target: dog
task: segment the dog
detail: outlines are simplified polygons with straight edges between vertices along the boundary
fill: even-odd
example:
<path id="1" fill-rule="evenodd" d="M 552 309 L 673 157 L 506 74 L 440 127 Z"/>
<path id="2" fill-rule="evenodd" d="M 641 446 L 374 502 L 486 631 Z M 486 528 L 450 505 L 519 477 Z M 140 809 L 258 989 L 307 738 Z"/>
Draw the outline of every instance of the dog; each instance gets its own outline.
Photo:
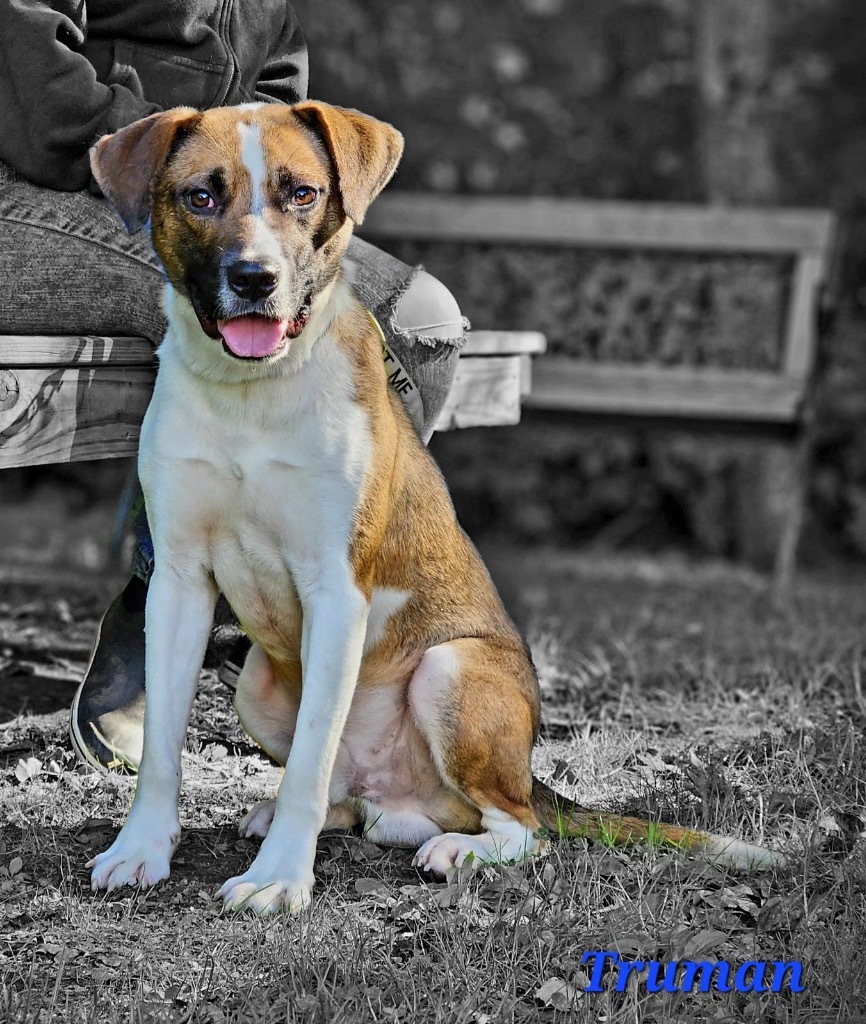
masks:
<path id="1" fill-rule="evenodd" d="M 241 822 L 241 834 L 264 839 L 250 867 L 218 891 L 227 909 L 298 910 L 310 903 L 317 836 L 324 829 L 362 826 L 372 842 L 417 847 L 413 864 L 438 876 L 454 865 L 518 862 L 544 851 L 551 832 L 624 843 L 644 839 L 698 850 L 728 864 L 763 867 L 777 863 L 777 855 L 739 841 L 578 807 L 533 778 L 529 758 L 539 725 L 539 689 L 529 650 L 505 610 L 480 557 L 458 524 L 445 483 L 386 378 L 377 328 L 341 276 L 341 258 L 353 229 L 391 177 L 403 152 L 403 137 L 391 126 L 353 110 L 305 101 L 296 105 L 254 104 L 202 112 L 186 107 L 155 114 L 100 140 L 90 153 L 94 177 L 131 232 L 150 224 L 152 242 L 165 270 L 168 329 L 159 351 L 159 376 L 141 431 L 139 467 L 157 557 L 146 605 L 146 701 L 144 747 L 134 801 L 115 843 L 90 861 L 93 890 L 165 880 L 180 833 L 178 813 L 182 747 L 218 592 L 223 592 L 253 644 L 238 682 L 234 705 L 247 732 L 286 769 L 276 799 L 255 806 Z"/>

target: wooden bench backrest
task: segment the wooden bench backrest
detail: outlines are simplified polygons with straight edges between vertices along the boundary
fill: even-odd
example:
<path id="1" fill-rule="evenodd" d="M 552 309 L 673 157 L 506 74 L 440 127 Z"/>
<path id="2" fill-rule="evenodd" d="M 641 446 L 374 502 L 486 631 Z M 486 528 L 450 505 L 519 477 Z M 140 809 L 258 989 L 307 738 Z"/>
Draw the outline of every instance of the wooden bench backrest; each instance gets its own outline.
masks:
<path id="1" fill-rule="evenodd" d="M 817 308 L 822 282 L 827 281 L 834 242 L 835 218 L 824 210 L 707 207 L 694 205 L 585 201 L 554 198 L 476 197 L 387 192 L 372 207 L 362 231 L 376 241 L 392 238 L 406 240 L 651 251 L 672 253 L 778 255 L 793 259 L 793 272 L 783 334 L 781 366 L 777 372 L 730 371 L 716 367 L 696 368 L 594 363 L 546 355 L 537 365 L 530 404 L 578 411 L 723 417 L 729 409 L 732 419 L 783 422 L 795 420 L 815 361 Z"/>

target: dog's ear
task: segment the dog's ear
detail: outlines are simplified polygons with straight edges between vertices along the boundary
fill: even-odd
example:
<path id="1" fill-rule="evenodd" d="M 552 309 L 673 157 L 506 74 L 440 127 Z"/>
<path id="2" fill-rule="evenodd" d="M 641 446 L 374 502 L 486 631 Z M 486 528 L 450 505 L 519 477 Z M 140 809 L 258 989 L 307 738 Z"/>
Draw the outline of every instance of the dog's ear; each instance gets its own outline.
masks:
<path id="1" fill-rule="evenodd" d="M 291 111 L 316 132 L 327 147 L 337 173 L 343 208 L 347 216 L 357 224 L 361 224 L 369 206 L 389 181 L 397 167 L 403 151 L 404 137 L 390 125 L 357 111 L 317 102 L 304 102 L 293 106 Z"/>
<path id="2" fill-rule="evenodd" d="M 100 139 L 90 150 L 90 162 L 93 175 L 103 193 L 117 210 L 130 234 L 136 232 L 146 223 L 151 211 L 155 178 L 167 159 L 178 132 L 183 127 L 189 128 L 199 114 L 194 108 L 182 107 L 151 115 Z"/>

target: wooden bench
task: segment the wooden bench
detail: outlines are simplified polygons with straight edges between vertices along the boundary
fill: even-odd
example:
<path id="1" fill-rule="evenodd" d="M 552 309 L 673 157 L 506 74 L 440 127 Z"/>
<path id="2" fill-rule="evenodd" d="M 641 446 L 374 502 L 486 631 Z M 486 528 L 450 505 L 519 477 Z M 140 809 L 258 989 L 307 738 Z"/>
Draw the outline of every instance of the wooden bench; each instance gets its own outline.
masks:
<path id="1" fill-rule="evenodd" d="M 754 369 L 587 360 L 549 353 L 536 362 L 527 406 L 583 418 L 641 423 L 658 428 L 733 430 L 753 434 L 766 431 L 790 440 L 798 467 L 785 524 L 779 535 L 775 568 L 776 593 L 783 594 L 790 582 L 803 515 L 819 315 L 829 276 L 836 224 L 831 213 L 817 210 L 717 208 L 689 205 L 585 201 L 550 198 L 436 196 L 391 191 L 374 205 L 364 226 L 364 235 L 387 246 L 388 240 L 579 249 L 656 254 L 778 256 L 790 263 L 787 305 L 778 341 L 779 361 L 774 368 Z M 460 282 L 444 280 L 457 290 Z"/>
<path id="2" fill-rule="evenodd" d="M 710 208 L 689 205 L 616 203 L 545 198 L 460 197 L 389 192 L 372 207 L 362 233 L 373 241 L 409 240 L 662 253 L 776 255 L 791 259 L 790 285 L 778 367 L 758 370 L 581 360 L 554 354 L 544 355 L 530 372 L 530 357 L 545 350 L 545 335 L 531 331 L 474 330 L 460 360 L 454 387 L 437 429 L 518 423 L 522 398 L 533 408 L 576 417 L 678 428 L 770 432 L 791 441 L 799 469 L 776 552 L 776 592 L 785 592 L 792 574 L 802 520 L 809 447 L 812 391 L 818 338 L 817 319 L 829 273 L 836 223 L 826 211 Z M 150 343 L 137 338 L 0 337 L 0 467 L 133 455 L 154 376 L 154 358 Z M 449 283 L 460 298 L 460 281 Z"/>
<path id="3" fill-rule="evenodd" d="M 145 339 L 133 337 L 0 336 L 0 469 L 42 464 L 134 456 L 137 452 L 140 425 L 152 391 L 156 369 L 153 345 Z M 483 331 L 472 334 L 461 352 L 453 386 L 436 426 L 439 430 L 518 423 L 522 400 L 530 389 L 531 355 L 543 351 L 546 339 L 536 332 Z"/>

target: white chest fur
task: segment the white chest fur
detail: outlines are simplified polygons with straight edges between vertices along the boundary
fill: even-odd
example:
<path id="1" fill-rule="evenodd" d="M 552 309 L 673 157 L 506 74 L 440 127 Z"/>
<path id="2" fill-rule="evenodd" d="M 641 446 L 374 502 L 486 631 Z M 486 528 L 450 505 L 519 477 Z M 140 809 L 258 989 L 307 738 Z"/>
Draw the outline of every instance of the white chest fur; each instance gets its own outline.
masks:
<path id="1" fill-rule="evenodd" d="M 371 443 L 366 413 L 353 399 L 352 369 L 348 358 L 328 336 L 320 336 L 302 365 L 284 374 L 245 383 L 215 381 L 190 370 L 171 330 L 160 352 L 162 367 L 143 428 L 139 462 L 158 564 L 169 563 L 179 574 L 210 574 L 231 604 L 244 627 L 267 645 L 279 646 L 297 630 L 299 607 L 308 591 L 323 585 L 354 586 L 349 557 L 354 518 L 370 463 Z"/>

